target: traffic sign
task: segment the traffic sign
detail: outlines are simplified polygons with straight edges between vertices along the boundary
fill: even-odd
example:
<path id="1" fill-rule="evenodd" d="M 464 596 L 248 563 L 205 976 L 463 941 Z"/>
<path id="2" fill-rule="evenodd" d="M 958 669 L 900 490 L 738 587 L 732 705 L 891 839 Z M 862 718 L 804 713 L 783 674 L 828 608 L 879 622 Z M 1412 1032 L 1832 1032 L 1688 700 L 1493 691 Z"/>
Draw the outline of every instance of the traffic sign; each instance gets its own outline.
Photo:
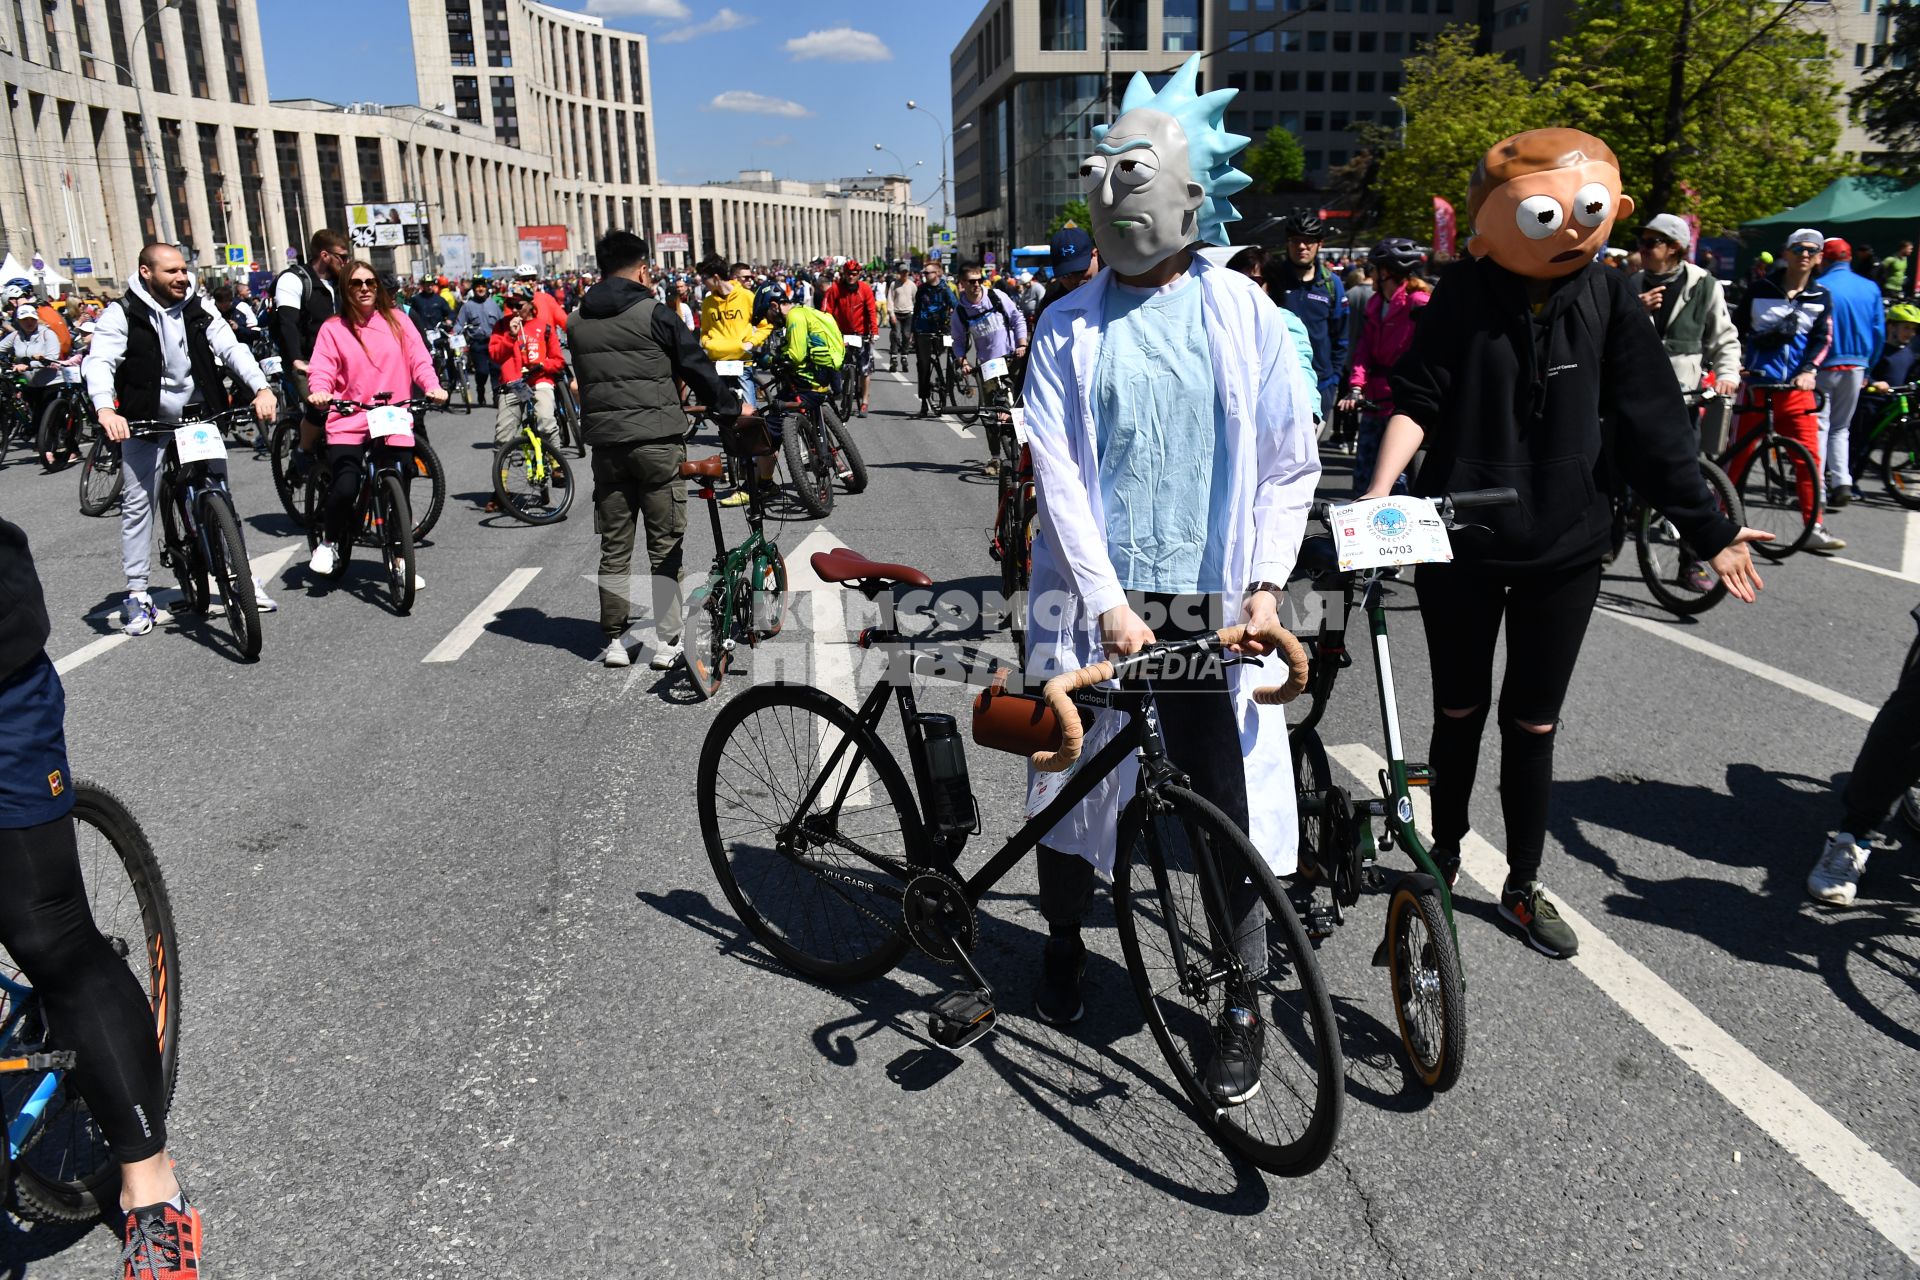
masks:
<path id="1" fill-rule="evenodd" d="M 231 244 L 224 246 L 224 261 L 231 266 L 243 266 L 249 262 L 251 257 L 248 246 Z"/>
<path id="2" fill-rule="evenodd" d="M 74 275 L 85 275 L 94 273 L 93 263 L 90 257 L 64 257 L 59 260 L 61 265 L 67 267 Z"/>

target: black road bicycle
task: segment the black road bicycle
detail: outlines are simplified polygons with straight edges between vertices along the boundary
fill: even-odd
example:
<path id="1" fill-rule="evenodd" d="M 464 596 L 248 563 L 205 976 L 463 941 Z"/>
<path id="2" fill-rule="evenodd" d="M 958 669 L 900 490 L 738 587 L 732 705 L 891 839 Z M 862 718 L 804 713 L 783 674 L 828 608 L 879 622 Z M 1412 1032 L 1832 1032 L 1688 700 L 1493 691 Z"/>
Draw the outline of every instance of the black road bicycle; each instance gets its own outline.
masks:
<path id="1" fill-rule="evenodd" d="M 1343 1104 L 1343 1060 L 1328 992 L 1293 905 L 1243 831 L 1198 793 L 1165 753 L 1153 691 L 1154 672 L 1221 656 L 1244 629 L 1148 649 L 1054 678 L 1039 699 L 1004 687 L 1011 672 L 977 649 L 928 643 L 884 626 L 861 634 L 861 646 L 887 654 L 890 670 L 856 710 L 818 688 L 785 683 L 757 684 L 720 710 L 702 746 L 696 785 L 702 833 L 718 882 L 739 918 L 774 955 L 810 978 L 837 983 L 879 977 L 915 947 L 963 979 L 932 1006 L 927 1029 L 936 1042 L 958 1049 L 990 1031 L 997 1018 L 994 992 L 974 962 L 980 901 L 1065 815 L 1129 757 L 1140 757 L 1139 785 L 1120 815 L 1112 887 L 1120 940 L 1142 1013 L 1203 1128 L 1225 1146 L 1272 1173 L 1303 1174 L 1321 1165 L 1336 1141 Z M 915 677 L 991 683 L 975 704 L 973 736 L 980 746 L 1022 753 L 1059 779 L 1057 791 L 973 876 L 961 879 L 956 860 L 980 820 L 955 717 L 918 710 Z M 1250 1009 L 1258 1018 L 1259 1085 L 1234 1104 L 1216 1099 L 1205 1080 L 1234 1019 Z M 877 600 L 897 587 L 930 588 L 926 574 L 841 549 L 812 556 L 814 574 Z M 1121 718 L 1111 741 L 1084 760 L 1082 711 Z M 1256 695 L 1281 702 L 1305 686 L 1306 654 L 1288 636 L 1289 684 Z M 885 738 L 887 704 L 897 700 L 908 773 Z"/>

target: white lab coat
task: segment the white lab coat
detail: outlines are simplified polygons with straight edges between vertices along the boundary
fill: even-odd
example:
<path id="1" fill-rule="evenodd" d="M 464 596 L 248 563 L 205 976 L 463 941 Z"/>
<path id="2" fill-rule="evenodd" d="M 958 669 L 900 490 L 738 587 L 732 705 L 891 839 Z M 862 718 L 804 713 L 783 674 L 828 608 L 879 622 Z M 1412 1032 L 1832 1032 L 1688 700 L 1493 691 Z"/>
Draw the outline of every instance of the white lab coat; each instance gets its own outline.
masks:
<path id="1" fill-rule="evenodd" d="M 1027 670 L 1043 678 L 1099 659 L 1098 615 L 1126 599 L 1107 552 L 1094 422 L 1087 393 L 1097 364 L 1111 270 L 1107 269 L 1048 309 L 1032 342 L 1025 394 L 1025 417 L 1037 485 L 1040 528 L 1032 547 Z M 1258 580 L 1284 584 L 1296 559 L 1320 470 L 1312 416 L 1319 399 L 1305 379 L 1279 310 L 1248 277 L 1196 257 L 1196 270 L 1218 392 L 1226 413 L 1231 520 L 1224 554 L 1226 616 L 1237 620 L 1245 585 Z M 1255 705 L 1252 690 L 1285 680 L 1286 667 L 1273 657 L 1227 668 L 1244 759 L 1246 773 L 1251 839 L 1276 874 L 1292 873 L 1297 855 L 1297 814 L 1283 708 Z M 1135 793 L 1138 758 L 1124 762 L 1046 837 L 1048 846 L 1086 858 L 1104 875 L 1111 875 L 1121 803 Z M 1038 813 L 1065 777 L 1030 771 L 1027 813 Z M 1121 716 L 1103 716 L 1088 735 L 1083 763 L 1111 738 Z"/>

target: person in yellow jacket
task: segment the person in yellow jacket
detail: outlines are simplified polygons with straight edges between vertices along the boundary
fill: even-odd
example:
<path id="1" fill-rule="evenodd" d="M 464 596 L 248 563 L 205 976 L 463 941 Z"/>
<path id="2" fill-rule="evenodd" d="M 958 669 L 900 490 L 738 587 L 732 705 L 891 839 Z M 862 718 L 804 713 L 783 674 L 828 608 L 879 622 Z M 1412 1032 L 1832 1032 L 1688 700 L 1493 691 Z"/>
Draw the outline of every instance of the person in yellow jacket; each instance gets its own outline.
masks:
<path id="1" fill-rule="evenodd" d="M 845 360 L 845 344 L 836 321 L 827 313 L 807 305 L 776 299 L 771 309 L 772 316 L 784 320 L 785 327 L 782 353 L 795 370 L 797 378 L 808 390 L 823 394 L 829 392 Z"/>
<path id="2" fill-rule="evenodd" d="M 700 344 L 714 362 L 747 360 L 754 349 L 763 345 L 771 334 L 771 326 L 764 322 L 756 324 L 753 317 L 755 298 L 753 291 L 734 277 L 749 271 L 742 263 L 729 268 L 725 260 L 717 256 L 711 256 L 699 264 L 698 269 L 706 294 L 701 307 Z M 755 385 L 750 372 L 738 370 L 740 393 L 744 402 L 758 408 Z"/>

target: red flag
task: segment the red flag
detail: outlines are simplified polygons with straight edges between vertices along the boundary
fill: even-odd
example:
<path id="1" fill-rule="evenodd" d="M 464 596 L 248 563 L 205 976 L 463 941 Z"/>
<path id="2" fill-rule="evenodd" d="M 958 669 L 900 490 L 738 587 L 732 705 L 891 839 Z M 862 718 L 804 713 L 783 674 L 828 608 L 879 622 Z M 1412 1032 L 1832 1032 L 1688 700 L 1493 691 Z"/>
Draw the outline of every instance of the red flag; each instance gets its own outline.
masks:
<path id="1" fill-rule="evenodd" d="M 1433 251 L 1435 259 L 1451 259 L 1455 254 L 1455 212 L 1453 206 L 1445 199 L 1436 195 L 1432 197 L 1434 213 Z"/>

